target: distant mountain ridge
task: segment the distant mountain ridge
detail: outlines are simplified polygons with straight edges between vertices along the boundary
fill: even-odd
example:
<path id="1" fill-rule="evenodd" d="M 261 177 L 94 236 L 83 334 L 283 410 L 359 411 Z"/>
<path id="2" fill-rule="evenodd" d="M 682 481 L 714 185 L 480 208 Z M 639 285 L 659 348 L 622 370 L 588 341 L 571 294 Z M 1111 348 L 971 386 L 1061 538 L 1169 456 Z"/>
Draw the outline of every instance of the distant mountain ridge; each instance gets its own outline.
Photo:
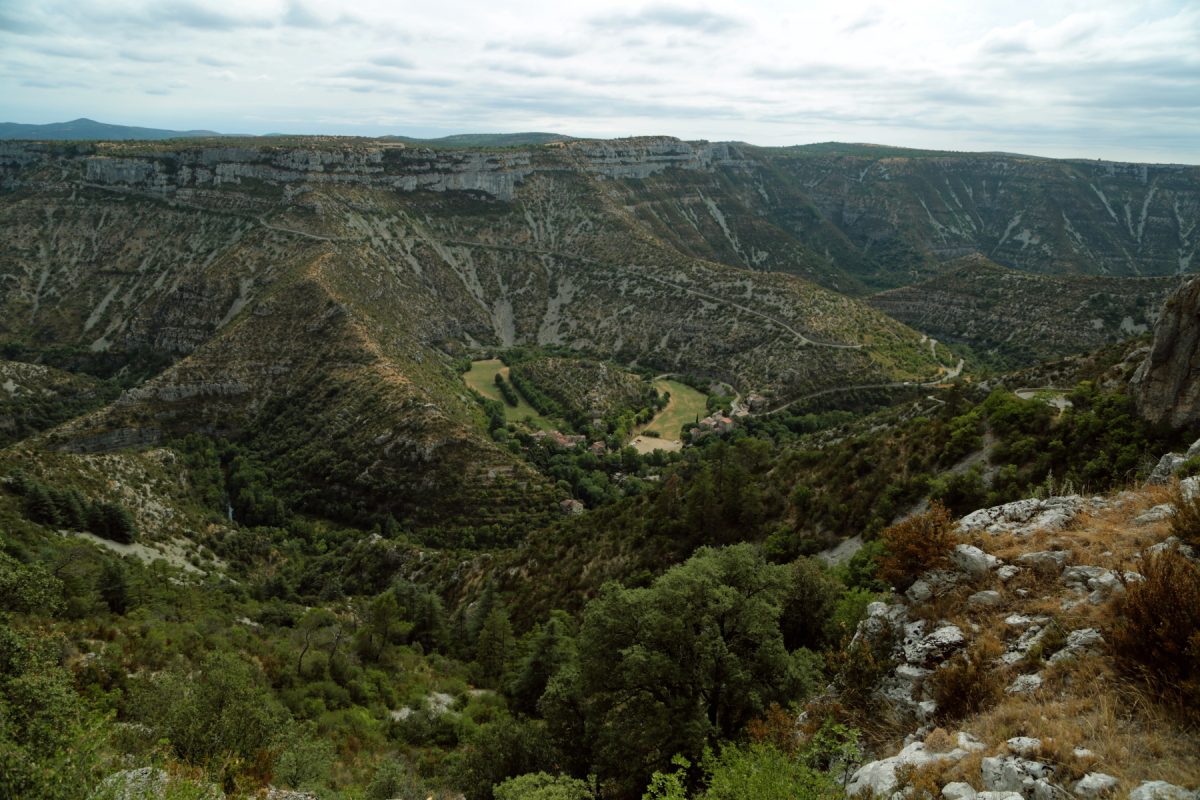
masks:
<path id="1" fill-rule="evenodd" d="M 85 118 L 70 121 L 44 124 L 0 123 L 0 140 L 63 141 L 103 141 L 168 140 L 172 139 L 253 136 L 249 134 L 225 133 L 204 129 L 186 131 L 111 124 Z M 421 138 L 398 135 L 378 136 L 379 141 L 391 141 L 441 147 L 467 147 L 471 148 L 540 145 L 556 141 L 568 141 L 574 138 L 562 134 L 543 132 L 519 132 L 515 133 L 468 133 L 430 138 Z M 260 138 L 291 136 L 288 134 L 269 134 Z"/>
<path id="2" fill-rule="evenodd" d="M 195 130 L 183 131 L 109 124 L 85 118 L 80 118 L 73 121 L 44 124 L 0 123 L 0 139 L 39 140 L 162 140 L 180 138 L 214 137 L 228 135 L 209 130 Z"/>

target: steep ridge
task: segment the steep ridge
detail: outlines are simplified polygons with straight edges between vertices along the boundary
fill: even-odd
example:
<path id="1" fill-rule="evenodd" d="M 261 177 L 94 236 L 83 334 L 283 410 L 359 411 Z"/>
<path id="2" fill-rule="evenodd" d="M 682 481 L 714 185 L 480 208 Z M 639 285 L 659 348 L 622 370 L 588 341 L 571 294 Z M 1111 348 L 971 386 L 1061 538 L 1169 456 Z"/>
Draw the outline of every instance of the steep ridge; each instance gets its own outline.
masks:
<path id="1" fill-rule="evenodd" d="M 1178 284 L 1179 278 L 1131 278 L 1033 275 L 1003 267 L 977 254 L 954 260 L 933 278 L 909 286 L 878 293 L 868 303 L 904 323 L 947 342 L 967 344 L 1006 367 L 1026 365 L 1066 355 L 1093 351 L 1107 344 L 1148 333 L 1156 321 L 1166 295 Z"/>
<path id="2" fill-rule="evenodd" d="M 749 268 L 793 272 L 842 291 L 857 292 L 863 283 L 880 289 L 904 285 L 936 273 L 938 263 L 976 252 L 1013 269 L 1049 275 L 1149 276 L 1182 274 L 1195 269 L 1200 217 L 1200 167 L 1055 160 L 1003 154 L 938 153 L 840 145 L 823 148 L 761 148 L 731 143 L 714 169 L 660 172 L 637 181 L 617 180 L 616 189 L 633 217 L 679 250 Z"/>
<path id="3" fill-rule="evenodd" d="M 1165 423 L 1174 427 L 1194 426 L 1200 419 L 1200 281 L 1193 279 L 1170 297 L 1155 328 L 1153 346 L 1133 377 L 1132 389 L 1141 413 L 1152 421 Z"/>
<path id="4" fill-rule="evenodd" d="M 876 285 L 901 285 L 921 275 L 934 262 L 978 252 L 1006 266 L 1044 274 L 1169 275 L 1194 270 L 1200 217 L 1200 167 L 1057 160 L 998 154 L 952 154 L 836 145 L 832 148 L 775 150 L 767 157 L 780 174 L 799 184 L 823 219 L 833 223 L 859 251 Z"/>

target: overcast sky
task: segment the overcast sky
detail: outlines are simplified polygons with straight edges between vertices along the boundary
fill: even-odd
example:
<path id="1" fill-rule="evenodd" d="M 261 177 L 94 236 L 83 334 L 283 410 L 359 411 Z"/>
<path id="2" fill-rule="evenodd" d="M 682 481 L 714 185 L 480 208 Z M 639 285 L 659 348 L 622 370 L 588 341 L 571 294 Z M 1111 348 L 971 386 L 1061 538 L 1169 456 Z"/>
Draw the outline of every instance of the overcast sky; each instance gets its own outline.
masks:
<path id="1" fill-rule="evenodd" d="M 460 132 L 554 131 L 580 136 L 651 134 L 780 145 L 835 140 L 963 150 L 1003 150 L 1046 155 L 1200 163 L 1200 0 L 1005 0 L 1001 2 L 910 0 L 811 2 L 569 2 L 438 0 L 337 3 L 306 0 L 0 0 L 0 120 L 40 123 L 86 117 L 121 124 L 243 132 L 439 135 Z"/>

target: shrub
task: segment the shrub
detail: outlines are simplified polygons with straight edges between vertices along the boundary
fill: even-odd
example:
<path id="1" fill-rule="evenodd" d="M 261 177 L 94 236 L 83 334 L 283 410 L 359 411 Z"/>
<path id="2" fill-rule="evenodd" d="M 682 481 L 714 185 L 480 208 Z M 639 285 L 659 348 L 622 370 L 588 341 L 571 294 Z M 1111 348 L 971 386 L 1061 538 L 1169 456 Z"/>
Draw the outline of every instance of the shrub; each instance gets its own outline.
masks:
<path id="1" fill-rule="evenodd" d="M 595 796 L 585 781 L 562 775 L 553 775 L 543 772 L 529 773 L 509 779 L 495 786 L 493 792 L 495 800 L 590 800 Z"/>
<path id="2" fill-rule="evenodd" d="M 869 714 L 879 710 L 882 702 L 877 690 L 884 678 L 891 673 L 895 665 L 891 655 L 894 644 L 894 633 L 890 627 L 884 627 L 872 636 L 858 636 L 847 639 L 839 650 L 831 651 L 827 656 L 827 666 L 838 689 L 839 699 L 846 708 L 858 712 Z"/>
<path id="3" fill-rule="evenodd" d="M 932 696 L 936 703 L 938 721 L 953 722 L 986 709 L 1000 698 L 1003 690 L 1002 675 L 995 665 L 995 661 L 1003 651 L 1003 647 L 994 638 L 981 638 L 977 644 L 964 653 L 960 654 L 930 676 L 929 681 Z"/>
<path id="4" fill-rule="evenodd" d="M 1171 518 L 1171 533 L 1184 542 L 1195 547 L 1200 547 L 1200 491 L 1194 491 L 1187 493 L 1177 487 L 1172 494 L 1172 501 L 1177 511 Z"/>
<path id="5" fill-rule="evenodd" d="M 725 744 L 715 756 L 710 752 L 706 753 L 702 764 L 708 789 L 702 795 L 703 800 L 760 800 L 776 798 L 832 798 L 837 796 L 831 776 L 810 768 L 805 761 L 767 744 L 757 743 L 745 745 Z"/>
<path id="6" fill-rule="evenodd" d="M 275 744 L 288 721 L 288 715 L 264 686 L 260 669 L 230 653 L 214 653 L 207 656 L 198 671 L 194 672 L 181 666 L 141 678 L 131 693 L 129 704 L 130 717 L 151 727 L 159 737 L 167 739 L 180 759 L 197 766 L 223 761 L 227 763 L 240 759 L 250 763 Z"/>
<path id="7" fill-rule="evenodd" d="M 419 777 L 412 772 L 403 761 L 386 761 L 379 767 L 365 791 L 364 796 L 367 800 L 422 800 L 429 796 L 429 792 Z"/>
<path id="8" fill-rule="evenodd" d="M 1118 665 L 1127 673 L 1144 680 L 1153 693 L 1163 700 L 1175 703 L 1189 715 L 1200 718 L 1200 568 L 1177 551 L 1166 551 L 1146 560 L 1141 568 L 1145 580 L 1129 584 L 1120 604 L 1110 638 Z"/>
<path id="9" fill-rule="evenodd" d="M 939 502 L 933 501 L 929 510 L 923 513 L 914 515 L 886 529 L 881 536 L 886 551 L 880 562 L 879 577 L 901 592 L 907 590 L 924 571 L 948 566 L 950 553 L 955 543 L 952 518 L 946 507 Z"/>

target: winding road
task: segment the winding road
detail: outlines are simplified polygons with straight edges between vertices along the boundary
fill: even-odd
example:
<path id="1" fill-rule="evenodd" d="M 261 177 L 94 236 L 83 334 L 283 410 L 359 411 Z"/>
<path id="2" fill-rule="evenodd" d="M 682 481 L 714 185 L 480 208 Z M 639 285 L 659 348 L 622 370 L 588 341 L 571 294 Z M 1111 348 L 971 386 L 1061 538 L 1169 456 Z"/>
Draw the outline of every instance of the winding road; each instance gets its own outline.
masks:
<path id="1" fill-rule="evenodd" d="M 949 370 L 944 374 L 930 381 L 916 383 L 908 381 L 845 386 L 829 388 L 794 398 L 781 405 L 759 414 L 758 416 L 768 416 L 778 413 L 799 402 L 835 393 L 848 391 L 882 389 L 909 387 L 928 388 L 959 377 L 964 367 L 964 360 L 960 359 L 955 367 Z"/>

